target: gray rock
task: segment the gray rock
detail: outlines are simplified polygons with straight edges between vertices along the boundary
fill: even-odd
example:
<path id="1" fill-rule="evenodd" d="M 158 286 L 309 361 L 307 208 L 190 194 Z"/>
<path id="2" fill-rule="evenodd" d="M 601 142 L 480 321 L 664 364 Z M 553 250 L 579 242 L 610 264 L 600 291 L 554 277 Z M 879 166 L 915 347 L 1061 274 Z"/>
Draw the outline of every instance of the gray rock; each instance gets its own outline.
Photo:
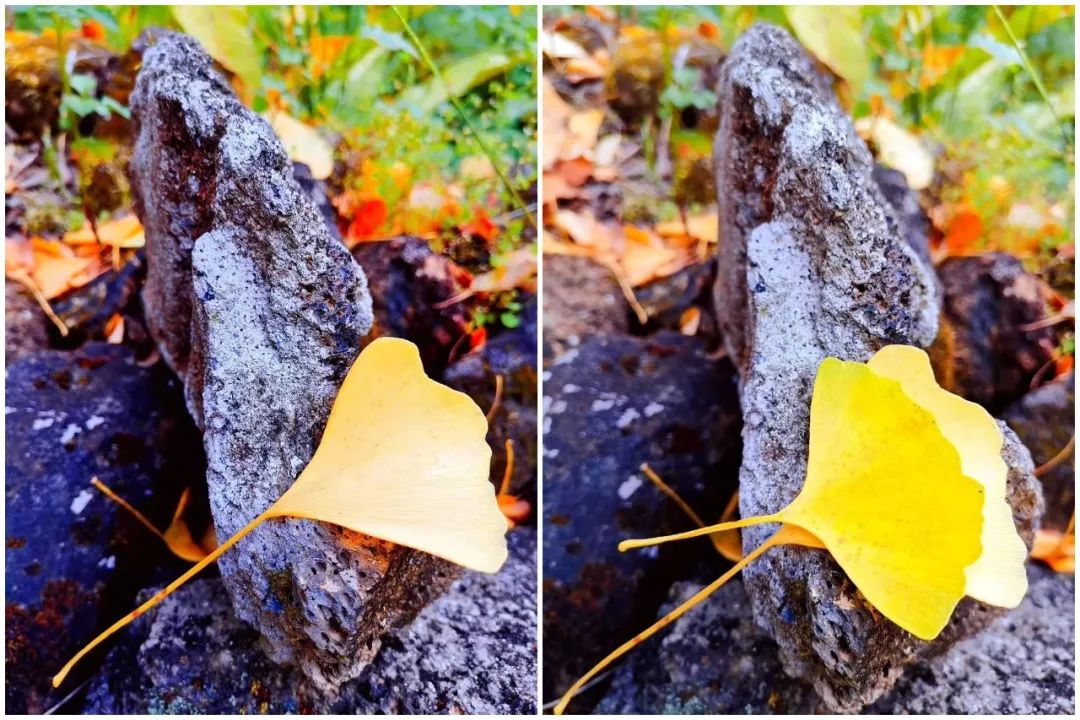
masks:
<path id="1" fill-rule="evenodd" d="M 358 679 L 346 684 L 335 694 L 324 693 L 299 671 L 271 662 L 260 649 L 258 634 L 234 615 L 219 579 L 194 580 L 136 621 L 111 654 L 90 688 L 84 712 L 98 714 L 182 714 L 293 713 L 370 714 L 387 712 L 418 713 L 526 714 L 535 712 L 536 641 L 535 637 L 536 531 L 521 529 L 509 534 L 511 557 L 496 576 L 466 571 L 447 593 L 423 610 L 411 626 L 388 639 L 374 662 Z"/>
<path id="2" fill-rule="evenodd" d="M 27 355 L 48 347 L 47 319 L 29 292 L 15 281 L 5 280 L 5 359 L 9 364 Z"/>
<path id="3" fill-rule="evenodd" d="M 1067 376 L 1060 378 L 1029 393 L 1003 412 L 1002 418 L 1016 433 L 1031 453 L 1033 461 L 1037 466 L 1047 463 L 1064 450 L 1075 433 L 1075 375 L 1070 372 Z M 1042 526 L 1064 531 L 1075 508 L 1075 449 L 1061 462 L 1040 477 L 1046 508 Z"/>
<path id="4" fill-rule="evenodd" d="M 545 255 L 542 257 L 544 278 L 543 338 L 545 363 L 590 337 L 628 331 L 630 308 L 615 277 L 607 268 L 587 258 Z"/>
<path id="5" fill-rule="evenodd" d="M 1059 575 L 1037 564 L 1029 567 L 1029 591 L 1021 605 L 993 623 L 985 631 L 955 645 L 944 655 L 920 660 L 910 667 L 891 693 L 866 710 L 871 713 L 943 715 L 960 714 L 1016 715 L 1035 714 L 1075 715 L 1075 578 L 1070 575 Z"/>
<path id="6" fill-rule="evenodd" d="M 676 532 L 694 527 L 689 519 L 641 474 L 640 464 L 647 461 L 702 517 L 716 521 L 734 489 L 739 423 L 733 370 L 728 360 L 709 359 L 702 340 L 663 330 L 652 337 L 605 336 L 593 338 L 566 352 L 548 368 L 544 386 L 544 570 L 544 699 L 554 700 L 581 674 L 653 617 L 671 581 L 689 576 L 699 558 L 717 558 L 710 541 L 698 540 L 630 553 L 618 552 L 619 540 Z M 585 710 L 596 697 L 586 692 L 570 706 L 571 712 Z"/>
<path id="7" fill-rule="evenodd" d="M 9 712 L 39 714 L 65 696 L 92 668 L 92 658 L 77 667 L 65 686 L 53 691 L 48 681 L 80 647 L 129 610 L 140 583 L 158 566 L 177 575 L 183 566 L 136 519 L 89 484 L 94 475 L 161 527 L 166 527 L 184 485 L 203 470 L 199 436 L 185 413 L 179 383 L 165 367 L 140 368 L 130 348 L 91 342 L 76 352 L 40 351 L 8 365 L 6 377 L 5 464 L 5 563 L 6 707 Z"/>
<path id="8" fill-rule="evenodd" d="M 740 508 L 743 518 L 776 512 L 796 497 L 805 479 L 810 399 L 817 367 L 826 356 L 862 362 L 887 343 L 929 346 L 937 331 L 937 291 L 933 271 L 901 237 L 897 219 L 872 179 L 872 159 L 811 59 L 783 29 L 758 24 L 738 40 L 725 66 L 720 87 L 722 118 L 715 145 L 721 231 L 716 303 L 725 342 L 742 373 L 743 459 L 740 480 Z M 927 646 L 875 613 L 828 554 L 802 548 L 782 548 L 768 552 L 745 570 L 745 581 L 757 621 L 777 641 L 783 666 L 790 675 L 809 681 L 830 709 L 855 710 L 886 692 L 908 663 Z M 1028 536 L 1042 506 L 1028 457 L 1025 465 L 1014 467 L 1014 507 Z M 971 631 L 990 615 L 969 607 L 955 613 L 951 639 Z M 756 549 L 777 528 L 763 525 L 743 531 L 744 550 Z M 1007 447 L 1004 455 L 1019 462 L 1027 451 Z"/>
<path id="9" fill-rule="evenodd" d="M 188 407 L 204 429 L 210 502 L 219 539 L 228 538 L 281 495 L 311 458 L 340 383 L 358 353 L 360 340 L 371 324 L 371 303 L 364 276 L 345 248 L 328 236 L 323 220 L 294 180 L 292 164 L 268 125 L 241 105 L 195 41 L 180 34 L 154 30 L 131 98 L 136 140 L 132 164 L 133 187 L 147 236 L 148 274 L 144 295 L 149 325 L 167 360 L 184 380 Z M 267 641 L 272 659 L 296 662 L 316 684 L 329 689 L 358 674 L 377 652 L 381 634 L 408 621 L 448 584 L 452 569 L 434 557 L 319 523 L 275 519 L 259 527 L 220 560 L 221 571 L 238 616 L 256 626 Z"/>
<path id="10" fill-rule="evenodd" d="M 931 225 L 929 218 L 920 205 L 918 194 L 908 187 L 906 178 L 902 172 L 875 163 L 873 170 L 873 178 L 886 202 L 891 206 L 899 223 L 899 229 L 903 238 L 926 266 L 932 266 L 929 244 Z"/>
<path id="11" fill-rule="evenodd" d="M 983 255 L 946 258 L 937 269 L 944 292 L 941 331 L 931 351 L 939 379 L 947 389 L 984 406 L 995 414 L 1026 393 L 1036 373 L 1053 358 L 1058 344 L 1056 328 L 1022 329 L 1026 325 L 1045 317 L 1045 303 L 1040 278 L 1026 271 L 1018 258 L 1004 253 L 988 253 Z"/>
<path id="12" fill-rule="evenodd" d="M 891 692 L 863 711 L 872 714 L 1073 714 L 1075 685 L 1075 578 L 1056 574 L 1036 564 L 1029 568 L 1029 591 L 1021 605 L 975 636 L 959 642 L 945 653 L 921 659 L 908 668 Z M 595 711 L 606 714 L 815 714 L 829 712 L 808 684 L 784 676 L 776 645 L 755 626 L 743 583 L 733 579 L 659 637 L 646 642 L 616 669 L 609 689 Z M 662 616 L 701 589 L 701 583 L 676 583 L 658 616 Z"/>

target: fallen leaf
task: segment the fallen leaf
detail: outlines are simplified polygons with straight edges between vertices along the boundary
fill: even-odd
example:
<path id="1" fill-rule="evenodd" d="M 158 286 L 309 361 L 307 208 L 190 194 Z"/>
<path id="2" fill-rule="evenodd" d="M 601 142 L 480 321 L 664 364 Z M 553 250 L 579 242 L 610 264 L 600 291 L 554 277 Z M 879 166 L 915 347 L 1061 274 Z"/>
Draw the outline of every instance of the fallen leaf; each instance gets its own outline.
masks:
<path id="1" fill-rule="evenodd" d="M 823 63 L 857 90 L 861 87 L 870 75 L 871 68 L 861 18 L 861 8 L 857 6 L 817 6 L 800 5 L 784 7 L 784 12 L 799 41 Z"/>
<path id="2" fill-rule="evenodd" d="M 1031 554 L 1032 559 L 1043 562 L 1056 572 L 1067 574 L 1075 574 L 1075 534 L 1071 532 L 1065 533 L 1058 530 L 1042 528 L 1037 531 L 1034 538 Z"/>
<path id="3" fill-rule="evenodd" d="M 978 214 L 970 210 L 962 210 L 953 216 L 949 222 L 943 243 L 948 253 L 954 255 L 960 255 L 968 253 L 974 250 L 983 233 L 983 226 L 981 218 Z"/>
<path id="4" fill-rule="evenodd" d="M 941 632 L 964 595 L 1001 607 L 1016 607 L 1026 592 L 1025 547 L 1016 530 L 1006 498 L 1007 468 L 1000 454 L 1003 441 L 1000 429 L 986 410 L 937 386 L 927 354 L 919 348 L 894 345 L 880 349 L 866 364 L 826 358 L 818 368 L 810 411 L 809 449 L 805 484 L 795 500 L 774 514 L 732 521 L 659 538 L 622 541 L 620 551 L 765 523 L 781 523 L 780 529 L 723 575 L 675 610 L 610 654 L 574 684 L 554 709 L 559 715 L 579 688 L 619 657 L 694 607 L 769 548 L 787 544 L 827 550 L 874 609 L 920 639 L 931 640 Z"/>
<path id="5" fill-rule="evenodd" d="M 107 322 L 104 332 L 106 341 L 111 344 L 121 344 L 123 341 L 125 329 L 123 316 L 118 313 L 114 313 Z"/>
<path id="6" fill-rule="evenodd" d="M 700 326 L 701 318 L 701 310 L 696 306 L 691 306 L 684 311 L 680 318 L 679 325 L 680 331 L 682 335 L 692 336 L 696 335 Z"/>
<path id="7" fill-rule="evenodd" d="M 310 170 L 312 177 L 318 180 L 325 180 L 332 174 L 334 165 L 333 148 L 316 128 L 303 123 L 281 110 L 275 110 L 266 114 L 266 119 L 285 148 L 291 160 L 305 164 Z"/>
<path id="8" fill-rule="evenodd" d="M 315 454 L 289 489 L 274 503 L 173 582 L 116 623 L 79 651 L 51 681 L 57 688 L 78 661 L 112 635 L 171 594 L 262 523 L 277 518 L 301 518 L 334 524 L 349 530 L 423 551 L 476 571 L 494 574 L 509 556 L 505 537 L 508 527 L 489 479 L 490 449 L 485 439 L 488 429 L 484 414 L 468 396 L 433 381 L 425 375 L 418 348 L 407 340 L 385 337 L 376 339 L 363 350 L 342 383 Z"/>
<path id="9" fill-rule="evenodd" d="M 713 212 L 699 215 L 688 216 L 685 226 L 681 220 L 676 220 L 660 223 L 656 227 L 656 232 L 663 237 L 676 237 L 687 236 L 709 243 L 718 243 L 719 222 L 717 214 Z"/>
<path id="10" fill-rule="evenodd" d="M 504 256 L 501 263 L 488 272 L 476 276 L 469 287 L 463 292 L 437 304 L 433 307 L 440 309 L 451 306 L 479 293 L 489 293 L 507 291 L 518 288 L 531 292 L 535 291 L 535 284 L 537 273 L 537 259 L 533 247 L 524 247 Z"/>
<path id="11" fill-rule="evenodd" d="M 145 237 L 142 225 L 137 216 L 132 213 L 124 216 L 97 223 L 97 235 L 89 223 L 85 223 L 79 230 L 68 232 L 62 238 L 63 242 L 72 245 L 105 245 L 113 247 L 128 249 L 135 249 L 145 246 Z"/>
<path id="12" fill-rule="evenodd" d="M 935 165 L 933 156 L 920 139 L 885 117 L 865 117 L 856 122 L 856 128 L 860 135 L 876 147 L 879 161 L 884 165 L 900 171 L 905 177 L 909 186 L 916 191 L 928 188 L 934 179 Z"/>

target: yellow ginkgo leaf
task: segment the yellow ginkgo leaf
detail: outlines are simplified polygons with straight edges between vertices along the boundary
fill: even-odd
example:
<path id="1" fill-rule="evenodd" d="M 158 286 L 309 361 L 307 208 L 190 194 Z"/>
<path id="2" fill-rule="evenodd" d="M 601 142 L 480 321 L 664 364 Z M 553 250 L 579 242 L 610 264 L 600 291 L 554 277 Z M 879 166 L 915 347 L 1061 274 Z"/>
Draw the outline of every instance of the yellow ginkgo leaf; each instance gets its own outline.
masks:
<path id="1" fill-rule="evenodd" d="M 624 541 L 618 546 L 623 550 L 765 523 L 781 523 L 780 530 L 721 577 L 687 602 L 605 658 L 570 688 L 555 710 L 560 714 L 576 691 L 615 659 L 693 607 L 771 546 L 790 544 L 827 549 L 874 608 L 899 626 L 926 641 L 939 635 L 960 599 L 966 595 L 1004 607 L 1015 607 L 1026 591 L 1024 546 L 1018 535 L 1006 499 L 1006 468 L 1000 456 L 1003 441 L 999 428 L 984 410 L 937 387 L 925 352 L 916 348 L 890 345 L 865 364 L 828 358 L 819 367 L 812 397 L 807 477 L 799 495 L 781 511 L 658 538 Z"/>
<path id="2" fill-rule="evenodd" d="M 416 346 L 405 340 L 381 337 L 370 344 L 360 355 L 343 382 L 315 455 L 291 487 L 274 503 L 173 582 L 89 643 L 52 679 L 57 688 L 77 661 L 98 645 L 177 589 L 262 523 L 277 517 L 298 517 L 332 523 L 371 536 L 421 550 L 480 572 L 495 573 L 508 557 L 505 535 L 509 525 L 499 508 L 489 477 L 490 449 L 486 442 L 487 424 L 484 414 L 469 397 L 427 378 Z"/>
<path id="3" fill-rule="evenodd" d="M 332 174 L 334 162 L 332 146 L 323 137 L 316 128 L 301 122 L 283 111 L 275 110 L 267 114 L 266 118 L 285 148 L 291 160 L 307 165 L 313 178 L 317 180 L 325 180 Z"/>

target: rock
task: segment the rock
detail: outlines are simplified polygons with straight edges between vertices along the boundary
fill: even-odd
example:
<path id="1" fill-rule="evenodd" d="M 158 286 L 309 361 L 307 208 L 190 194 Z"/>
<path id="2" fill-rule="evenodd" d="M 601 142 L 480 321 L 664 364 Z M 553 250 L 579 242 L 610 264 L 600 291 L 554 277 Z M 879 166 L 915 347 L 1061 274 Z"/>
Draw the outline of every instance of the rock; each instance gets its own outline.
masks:
<path id="1" fill-rule="evenodd" d="M 298 671 L 275 664 L 259 649 L 258 634 L 235 616 L 218 579 L 194 580 L 133 624 L 91 686 L 84 712 L 96 714 L 234 713 L 308 713 L 369 714 L 387 712 L 426 714 L 453 712 L 492 714 L 531 713 L 535 711 L 536 652 L 535 647 L 535 531 L 519 530 L 509 534 L 511 558 L 496 576 L 468 572 L 443 596 L 423 610 L 411 626 L 389 639 L 362 677 L 343 686 L 336 696 L 323 694 Z"/>
<path id="2" fill-rule="evenodd" d="M 371 279 L 370 291 L 373 301 L 374 322 L 366 343 L 378 337 L 389 336 L 407 339 L 418 345 L 426 371 L 436 377 L 441 376 L 457 343 L 469 330 L 469 318 L 460 302 L 440 309 L 438 305 L 452 298 L 465 288 L 458 281 L 467 274 L 449 258 L 433 251 L 425 239 L 405 236 L 382 242 L 359 243 L 353 250 L 353 255 Z"/>
<path id="3" fill-rule="evenodd" d="M 629 658 L 616 670 L 610 687 L 594 712 L 607 715 L 653 715 L 686 714 L 709 715 L 761 714 L 813 714 L 821 702 L 808 684 L 787 677 L 779 660 L 775 643 L 761 632 L 754 622 L 750 602 L 741 580 L 736 578 L 726 584 L 669 628 L 634 650 Z M 703 588 L 704 583 L 680 582 L 672 586 L 667 600 L 657 613 L 659 619 Z M 716 574 L 720 574 L 723 566 L 718 564 Z"/>
<path id="4" fill-rule="evenodd" d="M 521 527 L 509 533 L 510 560 L 495 576 L 468 571 L 447 593 L 422 611 L 408 628 L 399 632 L 362 676 L 345 687 L 340 696 L 326 711 L 332 714 L 459 714 L 482 715 L 533 714 L 537 712 L 536 684 L 537 670 L 536 606 L 536 530 Z"/>
<path id="5" fill-rule="evenodd" d="M 1022 326 L 1045 317 L 1045 305 L 1037 277 L 1025 271 L 1018 258 L 1002 253 L 989 253 L 984 255 L 946 258 L 937 269 L 944 292 L 941 332 L 932 351 L 938 379 L 947 389 L 997 412 L 1026 393 L 1036 372 L 1052 359 L 1057 343 L 1054 328 L 1023 330 Z"/>
<path id="6" fill-rule="evenodd" d="M 25 288 L 13 281 L 5 281 L 5 359 L 9 365 L 21 358 L 48 347 L 48 333 L 46 317 L 30 293 Z"/>
<path id="7" fill-rule="evenodd" d="M 616 670 L 614 679 L 595 712 L 611 715 L 636 714 L 819 714 L 827 711 L 807 684 L 784 676 L 775 644 L 755 627 L 749 601 L 740 581 L 730 581 L 660 636 L 647 642 Z M 980 633 L 955 645 L 947 653 L 922 659 L 910 666 L 891 692 L 863 712 L 886 715 L 907 714 L 1074 714 L 1074 633 L 1075 578 L 1032 565 L 1029 569 L 1029 591 L 1021 605 Z M 701 583 L 676 583 L 658 616 L 662 616 L 702 588 Z"/>
<path id="8" fill-rule="evenodd" d="M 628 330 L 630 309 L 615 277 L 608 269 L 590 259 L 578 257 L 543 255 L 544 287 L 543 336 L 545 364 L 590 337 L 623 332 Z"/>
<path id="9" fill-rule="evenodd" d="M 342 239 L 337 222 L 337 213 L 327 194 L 327 187 L 324 181 L 315 179 L 311 174 L 310 168 L 305 164 L 297 162 L 292 164 L 292 171 L 293 177 L 303 192 L 311 202 L 322 218 L 329 236 L 340 243 Z"/>
<path id="10" fill-rule="evenodd" d="M 902 172 L 875 163 L 873 169 L 873 178 L 886 202 L 890 205 L 899 224 L 900 234 L 909 246 L 926 266 L 932 266 L 929 244 L 931 225 L 929 218 L 919 203 L 918 194 L 909 188 L 906 178 Z"/>
<path id="11" fill-rule="evenodd" d="M 503 377 L 503 389 L 499 405 L 489 424 L 488 441 L 493 453 L 491 477 L 496 487 L 500 486 L 506 467 L 506 440 L 513 442 L 515 459 L 509 487 L 510 493 L 529 502 L 536 509 L 537 487 L 536 467 L 538 450 L 537 443 L 537 304 L 535 296 L 525 301 L 521 316 L 521 323 L 517 328 L 499 333 L 477 350 L 462 357 L 447 369 L 443 379 L 449 386 L 466 393 L 486 412 L 494 405 L 497 375 Z"/>
<path id="12" fill-rule="evenodd" d="M 1040 387 L 1029 393 L 1005 410 L 1001 417 L 1016 433 L 1031 453 L 1034 463 L 1040 466 L 1048 462 L 1065 450 L 1075 433 L 1075 376 L 1071 371 L 1068 375 Z M 1064 531 L 1075 508 L 1075 451 L 1071 451 L 1065 459 L 1040 477 L 1046 508 L 1042 526 Z"/>
<path id="13" fill-rule="evenodd" d="M 739 423 L 733 371 L 729 362 L 709 359 L 702 340 L 663 330 L 650 338 L 611 335 L 592 338 L 567 351 L 549 367 L 544 384 L 544 599 L 544 700 L 556 699 L 583 672 L 652 618 L 671 582 L 689 573 L 698 558 L 719 559 L 708 540 L 668 545 L 632 553 L 619 553 L 617 543 L 622 539 L 670 533 L 691 528 L 693 523 L 640 472 L 640 464 L 647 461 L 703 518 L 717 520 L 734 487 L 733 470 L 737 465 Z M 571 711 L 586 709 L 590 699 L 588 692 L 571 705 Z"/>
<path id="14" fill-rule="evenodd" d="M 136 139 L 132 165 L 133 187 L 147 239 L 148 274 L 144 297 L 148 322 L 166 360 L 183 377 L 189 409 L 204 428 L 210 501 L 218 537 L 227 539 L 278 498 L 291 484 L 313 454 L 340 383 L 359 351 L 360 340 L 372 323 L 365 277 L 345 248 L 328 236 L 322 218 L 294 181 L 292 164 L 266 122 L 243 107 L 195 41 L 177 33 L 153 30 L 131 100 Z M 218 562 L 238 617 L 253 624 L 266 639 L 271 659 L 295 662 L 315 684 L 328 690 L 357 675 L 375 655 L 385 632 L 410 620 L 432 598 L 446 588 L 454 569 L 434 557 L 324 524 L 299 520 L 277 520 L 261 525 Z"/>
<path id="15" fill-rule="evenodd" d="M 129 514 L 90 485 L 95 475 L 161 527 L 167 526 L 183 487 L 202 474 L 202 461 L 198 435 L 184 411 L 179 384 L 164 367 L 139 368 L 130 348 L 91 342 L 77 352 L 38 351 L 8 365 L 6 380 L 6 529 L 6 705 L 8 712 L 39 714 L 65 696 L 93 666 L 83 663 L 64 687 L 54 692 L 48 682 L 76 650 L 129 610 L 140 581 L 159 565 L 179 573 L 166 548 Z"/>
<path id="16" fill-rule="evenodd" d="M 719 344 L 711 306 L 711 290 L 715 275 L 715 263 L 711 260 L 702 263 L 694 264 L 678 272 L 635 289 L 635 296 L 648 315 L 650 320 L 642 327 L 634 317 L 632 321 L 636 333 L 649 334 L 661 328 L 680 331 L 684 313 L 692 307 L 697 307 L 702 314 L 697 335 L 707 339 L 712 344 Z"/>
<path id="17" fill-rule="evenodd" d="M 933 272 L 900 235 L 898 221 L 873 180 L 871 157 L 810 57 L 781 29 L 757 24 L 736 43 L 723 71 L 720 89 L 722 120 L 715 144 L 721 226 L 715 303 L 725 342 L 742 375 L 743 457 L 739 486 L 742 517 L 776 513 L 796 497 L 805 479 L 810 400 L 817 367 L 826 356 L 862 362 L 887 343 L 929 346 L 937 331 L 937 292 Z M 791 676 L 807 680 L 832 711 L 854 711 L 886 692 L 907 664 L 928 646 L 875 613 L 828 554 L 804 548 L 788 547 L 769 551 L 743 572 L 758 624 L 778 643 L 782 665 Z M 1012 439 L 1002 455 L 1013 462 L 1011 503 L 1029 537 L 1041 503 L 1025 450 Z M 989 616 L 970 606 L 955 613 L 951 639 L 972 631 Z M 761 525 L 743 531 L 744 551 L 756 549 L 776 528 Z"/>
<path id="18" fill-rule="evenodd" d="M 53 309 L 69 329 L 69 335 L 58 341 L 65 347 L 75 347 L 91 339 L 104 339 L 107 325 L 114 314 L 123 313 L 131 302 L 136 300 L 139 289 L 145 276 L 145 253 L 141 250 L 118 270 L 110 270 L 84 286 L 67 293 L 52 302 Z"/>
<path id="19" fill-rule="evenodd" d="M 1020 606 L 995 622 L 983 632 L 959 643 L 944 655 L 921 660 L 909 668 L 894 690 L 867 710 L 872 713 L 942 715 L 965 714 L 988 715 L 1075 714 L 1075 578 L 1070 575 L 1059 575 L 1041 566 L 1029 566 L 1029 592 Z"/>

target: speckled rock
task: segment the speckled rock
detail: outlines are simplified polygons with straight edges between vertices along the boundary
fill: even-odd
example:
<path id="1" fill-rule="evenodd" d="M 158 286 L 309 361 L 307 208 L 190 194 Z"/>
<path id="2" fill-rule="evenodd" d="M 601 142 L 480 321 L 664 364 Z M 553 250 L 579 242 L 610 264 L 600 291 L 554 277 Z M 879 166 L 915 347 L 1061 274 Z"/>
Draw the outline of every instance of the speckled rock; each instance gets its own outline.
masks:
<path id="1" fill-rule="evenodd" d="M 258 634 L 234 615 L 219 579 L 194 580 L 133 624 L 120 641 L 91 685 L 84 712 L 96 714 L 157 714 L 166 713 L 231 714 L 326 713 L 337 714 L 416 713 L 525 714 L 535 712 L 536 641 L 535 636 L 535 531 L 517 530 L 509 535 L 510 559 L 496 576 L 467 572 L 443 596 L 423 610 L 412 625 L 387 639 L 377 658 L 357 680 L 346 684 L 335 694 L 324 694 L 297 670 L 272 663 L 259 648 Z"/>
<path id="2" fill-rule="evenodd" d="M 810 57 L 781 29 L 757 24 L 739 39 L 725 65 L 720 86 L 722 118 L 715 145 L 721 227 L 716 303 L 725 343 L 742 373 L 743 461 L 740 478 L 740 511 L 744 518 L 778 511 L 796 497 L 805 479 L 810 400 L 817 367 L 826 356 L 862 362 L 887 343 L 929 346 L 937 332 L 937 289 L 933 271 L 902 237 L 898 220 L 873 180 L 871 157 Z M 856 710 L 886 692 L 908 663 L 927 646 L 873 611 L 829 555 L 804 548 L 782 548 L 770 551 L 743 572 L 757 621 L 779 645 L 781 663 L 790 675 L 807 680 L 832 710 Z M 1026 451 L 1020 445 L 1003 453 L 1015 461 L 1012 503 L 1028 536 L 1042 506 Z M 947 637 L 954 639 L 986 622 L 985 612 L 961 608 Z M 742 532 L 746 552 L 758 547 L 777 528 L 763 525 Z"/>
<path id="3" fill-rule="evenodd" d="M 6 709 L 12 713 L 41 713 L 69 692 L 93 668 L 92 659 L 78 667 L 66 686 L 53 692 L 48 681 L 79 647 L 130 609 L 139 581 L 161 564 L 169 572 L 181 572 L 163 544 L 126 512 L 89 485 L 95 475 L 161 527 L 166 526 L 183 487 L 203 474 L 198 434 L 185 413 L 179 383 L 163 366 L 141 368 L 128 348 L 92 342 L 76 352 L 41 351 L 9 364 L 6 377 L 5 468 L 5 555 Z"/>
<path id="4" fill-rule="evenodd" d="M 908 187 L 906 178 L 902 172 L 875 163 L 872 176 L 880 191 L 884 200 L 892 207 L 895 216 L 899 223 L 899 229 L 903 238 L 927 267 L 932 265 L 929 244 L 931 225 L 929 218 L 920 205 L 918 195 Z"/>
<path id="5" fill-rule="evenodd" d="M 9 364 L 27 355 L 48 347 L 47 319 L 29 292 L 20 285 L 12 281 L 5 281 L 5 359 Z"/>
<path id="6" fill-rule="evenodd" d="M 652 618 L 671 582 L 688 574 L 698 558 L 718 558 L 707 539 L 631 553 L 619 553 L 618 541 L 688 529 L 693 523 L 640 473 L 640 464 L 647 461 L 702 517 L 717 519 L 734 487 L 739 425 L 733 371 L 728 361 L 710 359 L 701 340 L 664 330 L 651 337 L 599 336 L 570 349 L 550 366 L 545 376 L 543 405 L 544 475 L 543 517 L 544 635 L 544 700 L 556 699 L 585 670 Z M 584 711 L 596 698 L 595 692 L 580 695 L 570 710 Z"/>
<path id="7" fill-rule="evenodd" d="M 1057 575 L 1042 566 L 1029 566 L 1029 591 L 1021 605 L 976 635 L 953 646 L 945 653 L 924 658 L 909 667 L 890 693 L 865 709 L 864 713 L 884 715 L 907 714 L 1073 714 L 1075 685 L 1075 579 L 1068 575 Z M 775 644 L 756 627 L 743 585 L 736 579 L 720 589 L 663 634 L 640 647 L 615 672 L 611 685 L 595 711 L 607 714 L 816 714 L 829 712 L 807 683 L 784 676 Z M 676 583 L 659 615 L 666 613 L 701 589 L 701 583 Z"/>
<path id="8" fill-rule="evenodd" d="M 524 304 L 520 316 L 521 323 L 517 328 L 501 331 L 479 349 L 460 358 L 446 370 L 443 379 L 446 384 L 467 394 L 487 412 L 495 402 L 497 377 L 501 377 L 503 384 L 501 399 L 490 421 L 487 439 L 493 454 L 491 473 L 492 482 L 497 486 L 502 482 L 507 463 L 506 440 L 512 441 L 514 458 L 509 487 L 511 494 L 527 501 L 536 509 L 537 485 L 537 391 L 538 383 L 536 362 L 537 350 L 537 298 L 522 299 Z"/>
<path id="9" fill-rule="evenodd" d="M 209 492 L 218 538 L 228 538 L 286 491 L 314 452 L 337 390 L 372 322 L 365 277 L 346 249 L 328 235 L 321 217 L 293 179 L 293 166 L 266 122 L 243 107 L 194 39 L 166 31 L 152 31 L 131 101 L 136 139 L 132 166 L 133 186 L 147 238 L 148 275 L 144 296 L 148 321 L 166 359 L 184 380 L 188 406 L 204 430 Z M 272 660 L 295 662 L 318 685 L 329 689 L 354 676 L 375 656 L 383 633 L 412 619 L 424 604 L 446 587 L 453 570 L 436 558 L 321 523 L 278 519 L 261 525 L 218 562 L 238 616 L 254 625 L 264 637 Z"/>
<path id="10" fill-rule="evenodd" d="M 590 337 L 627 331 L 629 324 L 629 306 L 614 275 L 606 268 L 590 259 L 570 256 L 543 255 L 544 286 L 543 335 L 545 364 Z"/>
<path id="11" fill-rule="evenodd" d="M 980 633 L 953 646 L 946 654 L 921 660 L 910 667 L 891 693 L 867 709 L 868 713 L 938 715 L 969 714 L 998 715 L 1075 715 L 1075 578 L 1070 575 L 1059 575 L 1042 566 L 1033 565 L 1028 568 L 1029 591 L 1021 605 Z"/>
<path id="12" fill-rule="evenodd" d="M 1001 417 L 1016 433 L 1030 451 L 1035 465 L 1039 466 L 1049 462 L 1066 449 L 1075 432 L 1075 374 L 1071 373 L 1034 390 L 1006 409 Z M 1042 522 L 1043 526 L 1064 531 L 1075 508 L 1075 449 L 1058 464 L 1040 477 L 1046 509 Z"/>
<path id="13" fill-rule="evenodd" d="M 997 412 L 1026 393 L 1036 372 L 1051 360 L 1057 345 L 1056 330 L 1052 327 L 1024 331 L 1023 326 L 1041 319 L 1047 314 L 1038 276 L 1027 272 L 1016 257 L 1002 253 L 988 253 L 983 255 L 947 258 L 937 269 L 944 292 L 941 332 L 932 349 L 938 380 L 949 390 Z"/>

